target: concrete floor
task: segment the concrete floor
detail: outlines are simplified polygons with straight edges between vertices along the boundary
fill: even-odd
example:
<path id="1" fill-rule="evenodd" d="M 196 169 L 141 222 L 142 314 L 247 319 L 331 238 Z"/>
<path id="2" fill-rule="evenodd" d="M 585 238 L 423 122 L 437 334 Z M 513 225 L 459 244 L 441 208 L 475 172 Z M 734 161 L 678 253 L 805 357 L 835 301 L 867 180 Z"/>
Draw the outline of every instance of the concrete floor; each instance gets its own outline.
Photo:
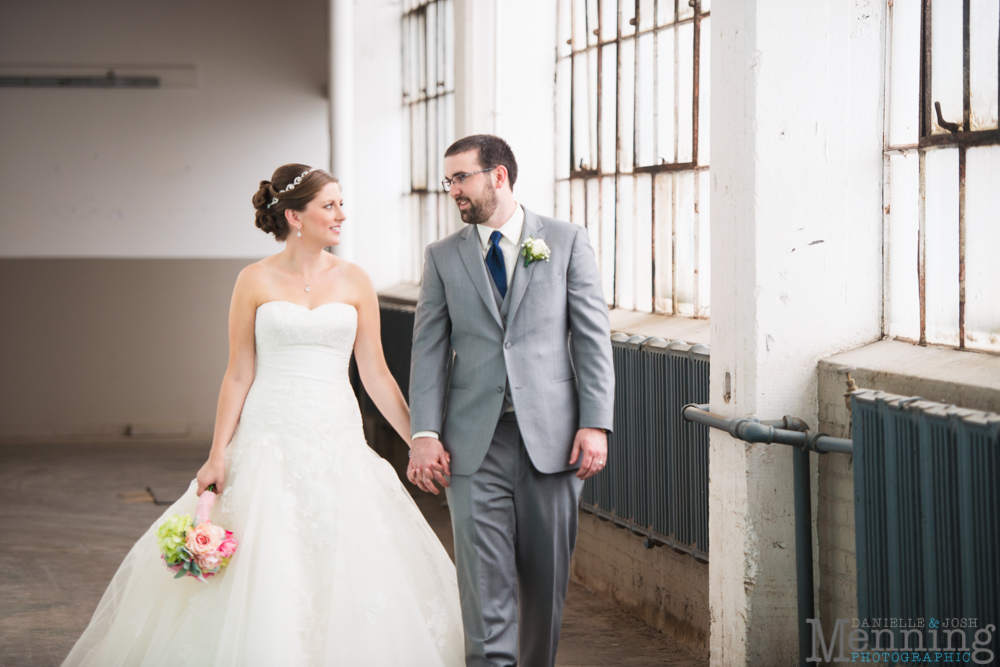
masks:
<path id="1" fill-rule="evenodd" d="M 154 505 L 145 487 L 150 487 L 158 498 L 172 500 L 179 496 L 202 463 L 209 447 L 205 442 L 132 440 L 116 442 L 98 441 L 86 443 L 33 442 L 0 444 L 0 561 L 0 667 L 45 667 L 59 665 L 86 624 L 122 558 L 137 538 L 165 509 Z M 569 590 L 557 666 L 583 667 L 603 665 L 703 667 L 707 662 L 575 583 Z M 419 506 L 449 552 L 453 554 L 450 519 L 439 498 L 416 492 Z"/>

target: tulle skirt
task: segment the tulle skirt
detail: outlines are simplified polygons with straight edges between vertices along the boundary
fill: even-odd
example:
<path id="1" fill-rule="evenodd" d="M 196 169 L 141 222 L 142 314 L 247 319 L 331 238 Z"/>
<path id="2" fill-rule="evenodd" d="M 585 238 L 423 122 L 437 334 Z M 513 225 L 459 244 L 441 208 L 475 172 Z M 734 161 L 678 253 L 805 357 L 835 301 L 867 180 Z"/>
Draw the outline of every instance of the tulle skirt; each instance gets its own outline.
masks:
<path id="1" fill-rule="evenodd" d="M 464 642 L 455 570 L 447 554 L 389 464 L 365 445 L 355 402 L 347 420 L 325 401 L 297 400 L 294 412 L 271 401 L 256 400 L 252 389 L 234 439 L 227 450 L 227 483 L 211 515 L 212 522 L 233 531 L 241 543 L 229 566 L 205 583 L 189 577 L 176 580 L 160 559 L 154 532 L 163 520 L 175 514 L 195 514 L 196 482 L 135 544 L 111 582 L 90 623 L 63 665 L 126 666 L 328 666 L 431 667 L 464 665 Z"/>

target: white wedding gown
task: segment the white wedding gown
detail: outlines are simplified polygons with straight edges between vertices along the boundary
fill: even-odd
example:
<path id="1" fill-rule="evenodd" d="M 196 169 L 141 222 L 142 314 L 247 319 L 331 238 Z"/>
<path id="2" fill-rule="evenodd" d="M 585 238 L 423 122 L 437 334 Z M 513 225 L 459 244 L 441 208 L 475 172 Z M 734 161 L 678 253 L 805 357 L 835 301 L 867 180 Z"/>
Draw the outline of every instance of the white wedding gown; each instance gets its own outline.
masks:
<path id="1" fill-rule="evenodd" d="M 154 533 L 162 521 L 175 514 L 195 514 L 196 483 L 137 541 L 112 580 L 89 625 L 63 665 L 293 667 L 316 665 L 407 667 L 464 665 L 464 643 L 455 567 L 390 465 L 366 445 L 357 403 L 348 378 L 348 365 L 356 334 L 357 313 L 351 305 L 333 302 L 311 310 L 289 302 L 276 301 L 263 304 L 256 312 L 256 374 L 226 456 L 226 483 L 210 519 L 235 533 L 241 544 L 227 569 L 203 583 L 189 577 L 176 580 L 160 559 Z"/>

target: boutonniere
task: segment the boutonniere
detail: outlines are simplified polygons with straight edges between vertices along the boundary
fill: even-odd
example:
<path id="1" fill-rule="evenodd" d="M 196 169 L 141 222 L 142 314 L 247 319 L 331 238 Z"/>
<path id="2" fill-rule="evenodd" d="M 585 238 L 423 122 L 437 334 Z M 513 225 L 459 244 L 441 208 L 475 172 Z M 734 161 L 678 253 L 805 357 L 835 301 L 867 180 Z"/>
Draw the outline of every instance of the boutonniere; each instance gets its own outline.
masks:
<path id="1" fill-rule="evenodd" d="M 535 239 L 531 236 L 521 244 L 521 255 L 525 256 L 524 267 L 527 268 L 530 263 L 534 261 L 543 260 L 548 261 L 551 255 L 551 251 L 543 239 Z"/>

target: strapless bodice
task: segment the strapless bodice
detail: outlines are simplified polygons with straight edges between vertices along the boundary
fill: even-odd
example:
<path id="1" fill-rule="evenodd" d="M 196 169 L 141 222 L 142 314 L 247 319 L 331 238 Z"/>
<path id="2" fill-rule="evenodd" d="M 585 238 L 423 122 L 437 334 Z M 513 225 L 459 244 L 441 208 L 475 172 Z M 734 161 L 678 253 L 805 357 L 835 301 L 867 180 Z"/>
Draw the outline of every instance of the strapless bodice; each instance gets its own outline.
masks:
<path id="1" fill-rule="evenodd" d="M 333 302 L 311 309 L 286 301 L 269 301 L 257 308 L 255 325 L 256 353 L 255 384 L 282 380 L 340 384 L 347 381 L 349 363 L 354 344 L 357 325 L 357 312 L 351 304 Z"/>

